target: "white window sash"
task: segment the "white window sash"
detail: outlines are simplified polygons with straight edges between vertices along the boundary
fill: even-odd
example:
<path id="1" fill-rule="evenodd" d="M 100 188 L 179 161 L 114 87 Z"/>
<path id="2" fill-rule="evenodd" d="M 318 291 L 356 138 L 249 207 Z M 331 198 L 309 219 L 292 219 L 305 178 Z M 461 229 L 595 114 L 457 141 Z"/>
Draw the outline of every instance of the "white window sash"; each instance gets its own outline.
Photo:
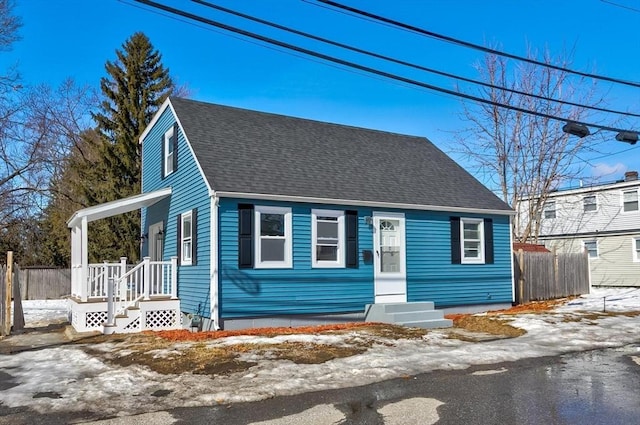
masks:
<path id="1" fill-rule="evenodd" d="M 345 238 L 344 211 L 334 210 L 326 210 L 314 209 L 312 212 L 312 234 L 311 241 L 312 263 L 312 268 L 341 268 L 345 267 L 345 252 L 344 254 Z M 318 237 L 317 232 L 318 228 L 318 224 L 323 222 L 332 223 L 336 223 L 337 227 L 337 238 L 326 238 Z M 320 246 L 333 246 L 337 247 L 337 253 L 336 260 L 318 260 L 317 255 L 317 248 Z M 337 218 L 337 221 L 331 221 L 319 219 L 318 217 L 330 217 Z"/>
<path id="2" fill-rule="evenodd" d="M 172 126 L 164 135 L 164 168 L 163 173 L 165 177 L 173 173 L 174 169 L 173 159 L 175 154 L 173 145 L 171 139 L 174 135 L 174 129 Z"/>
<path id="3" fill-rule="evenodd" d="M 193 235 L 193 215 L 192 210 L 181 215 L 181 258 L 181 265 L 192 265 L 192 255 L 193 249 L 192 245 Z M 185 231 L 185 226 L 186 222 L 190 222 L 189 228 L 190 230 L 188 236 Z"/>
<path id="4" fill-rule="evenodd" d="M 255 258 L 255 263 L 254 267 L 257 269 L 264 268 L 292 268 L 292 215 L 291 208 L 260 206 L 254 206 L 255 218 L 254 226 L 256 235 L 254 248 Z M 278 214 L 284 216 L 284 236 L 277 236 L 261 235 L 261 220 L 263 214 Z M 262 261 L 262 240 L 284 240 L 284 261 Z"/>
<path id="5" fill-rule="evenodd" d="M 461 260 L 461 264 L 485 264 L 484 241 L 484 219 L 466 218 L 460 218 L 460 238 Z M 465 242 L 478 243 L 478 257 L 465 257 Z M 465 238 L 464 229 L 465 224 L 472 224 L 477 225 L 479 238 Z"/>

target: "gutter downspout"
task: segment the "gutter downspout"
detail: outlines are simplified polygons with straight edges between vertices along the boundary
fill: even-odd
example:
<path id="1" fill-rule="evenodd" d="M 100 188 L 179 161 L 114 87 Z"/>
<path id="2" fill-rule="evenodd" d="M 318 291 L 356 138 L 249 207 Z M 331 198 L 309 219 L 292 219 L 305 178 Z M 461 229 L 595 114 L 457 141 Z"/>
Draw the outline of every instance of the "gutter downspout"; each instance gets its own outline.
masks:
<path id="1" fill-rule="evenodd" d="M 218 232 L 219 212 L 219 199 L 213 191 L 211 195 L 210 232 L 210 273 L 210 302 L 211 308 L 210 315 L 215 330 L 221 329 L 219 319 L 219 261 L 219 237 Z"/>

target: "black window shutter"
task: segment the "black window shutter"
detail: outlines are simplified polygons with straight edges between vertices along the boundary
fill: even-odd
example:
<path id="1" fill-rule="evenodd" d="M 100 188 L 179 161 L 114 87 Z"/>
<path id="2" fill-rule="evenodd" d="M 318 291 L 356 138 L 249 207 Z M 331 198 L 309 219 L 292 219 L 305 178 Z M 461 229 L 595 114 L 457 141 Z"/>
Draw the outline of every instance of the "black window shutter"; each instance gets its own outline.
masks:
<path id="1" fill-rule="evenodd" d="M 173 150 L 173 172 L 176 172 L 178 167 L 178 126 L 177 121 L 174 125 L 173 130 L 173 134 L 172 138 L 170 142 L 172 144 Z"/>
<path id="2" fill-rule="evenodd" d="M 484 219 L 484 248 L 485 264 L 494 264 L 494 252 L 493 229 L 493 219 Z"/>
<path id="3" fill-rule="evenodd" d="M 451 233 L 451 258 L 452 264 L 461 264 L 461 252 L 460 229 L 460 217 L 450 217 Z"/>
<path id="4" fill-rule="evenodd" d="M 240 204 L 238 206 L 238 264 L 239 268 L 253 268 L 254 264 L 254 205 Z"/>
<path id="5" fill-rule="evenodd" d="M 178 261 L 179 265 L 181 263 L 182 255 L 182 215 L 178 213 L 177 218 L 177 226 L 176 230 L 177 244 L 177 253 Z"/>
<path id="6" fill-rule="evenodd" d="M 192 221 L 191 226 L 192 236 L 191 251 L 192 265 L 196 265 L 197 263 L 197 209 L 192 209 Z"/>
<path id="7" fill-rule="evenodd" d="M 358 218 L 357 211 L 346 211 L 345 215 L 346 251 L 346 268 L 358 268 L 359 259 L 358 252 Z"/>

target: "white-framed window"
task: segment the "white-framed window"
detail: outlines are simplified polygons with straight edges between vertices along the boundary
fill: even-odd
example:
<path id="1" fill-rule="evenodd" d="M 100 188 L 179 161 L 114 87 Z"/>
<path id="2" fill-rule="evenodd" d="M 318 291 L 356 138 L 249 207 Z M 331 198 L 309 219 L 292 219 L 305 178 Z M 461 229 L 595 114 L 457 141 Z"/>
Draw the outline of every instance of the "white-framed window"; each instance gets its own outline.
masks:
<path id="1" fill-rule="evenodd" d="M 599 258 L 598 247 L 598 242 L 595 240 L 588 240 L 583 242 L 583 246 L 584 248 L 587 252 L 590 259 L 595 259 Z"/>
<path id="2" fill-rule="evenodd" d="M 484 223 L 482 219 L 466 218 L 460 218 L 460 229 L 461 233 L 460 237 L 461 243 L 461 261 L 464 265 L 466 263 L 473 264 L 471 263 L 479 264 L 484 263 Z"/>
<path id="3" fill-rule="evenodd" d="M 637 188 L 632 190 L 627 190 L 623 191 L 622 195 L 623 209 L 624 212 L 631 212 L 638 211 L 639 207 L 638 206 L 638 192 Z"/>
<path id="4" fill-rule="evenodd" d="M 255 227 L 256 231 L 255 244 L 255 268 L 292 268 L 292 217 L 291 208 L 259 206 L 255 206 Z"/>
<path id="5" fill-rule="evenodd" d="M 193 253 L 193 233 L 194 229 L 193 220 L 193 211 L 188 211 L 188 212 L 181 214 L 180 227 L 180 244 L 181 250 L 180 265 L 192 265 L 193 261 L 192 255 Z"/>
<path id="6" fill-rule="evenodd" d="M 551 219 L 556 218 L 556 201 L 552 200 L 547 200 L 545 203 L 543 211 L 544 211 L 544 218 L 547 219 Z"/>
<path id="7" fill-rule="evenodd" d="M 584 212 L 593 212 L 597 211 L 597 198 L 595 194 L 591 194 L 593 195 L 585 195 L 583 198 L 583 206 Z"/>
<path id="8" fill-rule="evenodd" d="M 345 237 L 344 211 L 313 209 L 312 214 L 312 267 L 345 267 L 345 257 L 344 253 Z"/>
<path id="9" fill-rule="evenodd" d="M 634 262 L 640 262 L 640 237 L 636 238 L 632 238 L 632 257 Z"/>
<path id="10" fill-rule="evenodd" d="M 173 125 L 164 135 L 163 142 L 163 165 L 164 163 L 163 175 L 165 177 L 174 172 L 174 160 L 176 144 L 174 138 L 176 137 Z"/>

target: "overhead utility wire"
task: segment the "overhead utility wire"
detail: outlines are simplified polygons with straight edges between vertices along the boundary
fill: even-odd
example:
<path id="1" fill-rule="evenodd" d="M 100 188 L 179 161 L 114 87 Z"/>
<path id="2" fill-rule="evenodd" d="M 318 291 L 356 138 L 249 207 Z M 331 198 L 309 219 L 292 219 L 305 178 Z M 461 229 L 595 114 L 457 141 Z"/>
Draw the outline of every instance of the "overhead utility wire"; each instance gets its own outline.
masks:
<path id="1" fill-rule="evenodd" d="M 423 71 L 490 88 L 530 97 L 537 99 L 603 112 L 616 114 L 633 117 L 640 117 L 640 114 L 633 113 L 586 105 L 525 92 L 468 78 L 426 67 L 362 49 L 321 37 L 268 21 L 236 11 L 202 0 L 192 0 L 192 2 L 200 4 L 216 10 L 220 11 L 249 20 L 288 32 L 348 50 L 391 62 Z"/>
<path id="2" fill-rule="evenodd" d="M 318 58 L 345 66 L 416 86 L 486 104 L 558 121 L 565 122 L 567 119 L 544 113 L 530 110 L 485 99 L 432 85 L 372 68 L 296 46 L 225 24 L 194 14 L 149 0 L 133 0 L 137 2 L 213 26 L 241 35 Z M 618 132 L 616 133 L 631 131 L 617 128 L 577 121 L 571 121 L 574 123 L 607 131 Z"/>
<path id="3" fill-rule="evenodd" d="M 550 68 L 576 75 L 640 88 L 640 82 L 629 81 L 570 69 L 544 62 L 490 48 L 430 31 L 411 25 L 355 8 L 330 0 L 315 0 L 315 1 L 335 7 L 362 16 L 424 35 L 445 41 L 455 44 L 489 53 Z M 308 3 L 314 4 L 311 0 L 303 0 Z"/>

